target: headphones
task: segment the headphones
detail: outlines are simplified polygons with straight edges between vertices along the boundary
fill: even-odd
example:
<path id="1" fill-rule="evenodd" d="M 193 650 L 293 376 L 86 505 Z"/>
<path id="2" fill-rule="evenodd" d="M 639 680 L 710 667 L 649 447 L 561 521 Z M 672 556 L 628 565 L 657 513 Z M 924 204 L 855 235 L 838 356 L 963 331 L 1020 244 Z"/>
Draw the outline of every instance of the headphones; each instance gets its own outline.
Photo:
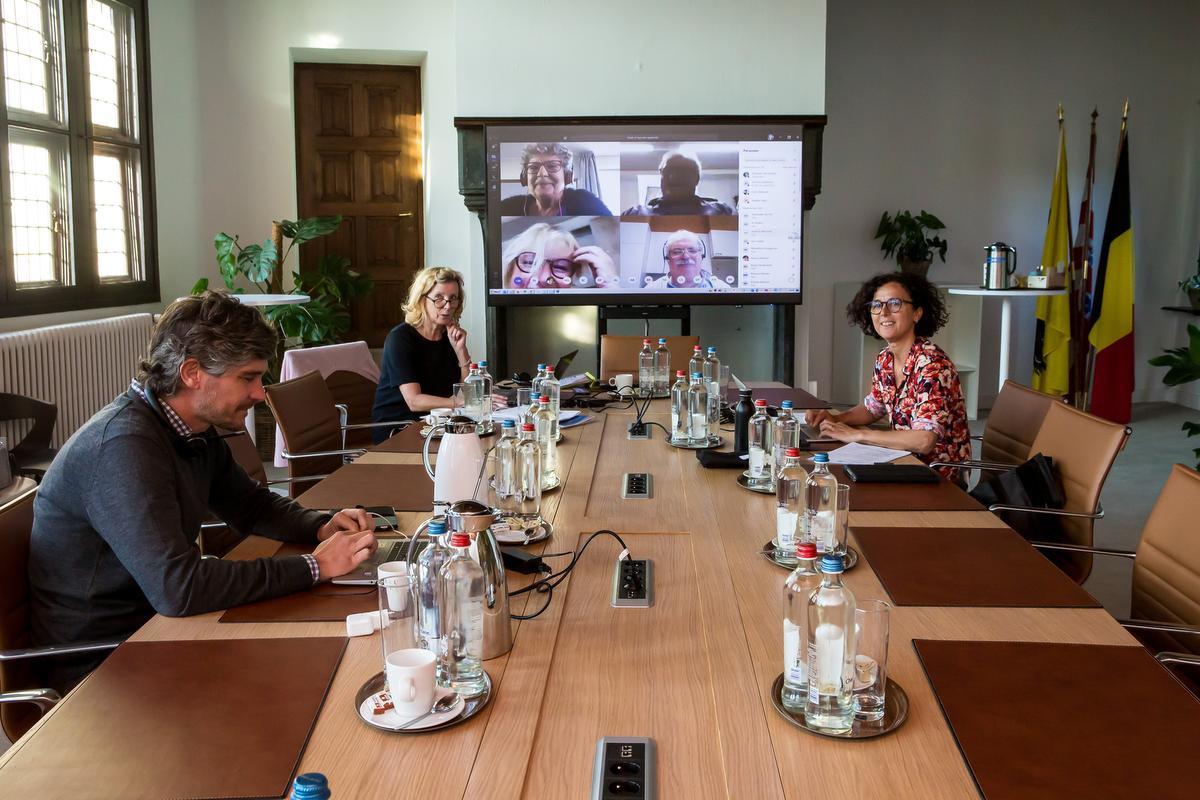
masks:
<path id="1" fill-rule="evenodd" d="M 708 257 L 705 243 L 702 237 L 696 235 L 696 240 L 699 242 L 701 251 L 701 261 Z M 668 244 L 665 240 L 663 247 L 662 256 L 664 261 L 668 261 L 668 256 L 667 252 L 668 248 Z"/>

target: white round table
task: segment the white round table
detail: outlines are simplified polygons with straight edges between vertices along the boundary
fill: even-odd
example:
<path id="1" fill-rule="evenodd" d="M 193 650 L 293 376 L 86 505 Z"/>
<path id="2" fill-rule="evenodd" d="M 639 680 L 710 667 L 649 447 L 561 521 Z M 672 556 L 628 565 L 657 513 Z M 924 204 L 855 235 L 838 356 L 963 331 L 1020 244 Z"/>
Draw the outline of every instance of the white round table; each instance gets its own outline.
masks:
<path id="1" fill-rule="evenodd" d="M 310 302 L 310 296 L 303 294 L 230 294 L 242 304 L 250 306 L 275 306 L 299 304 Z"/>
<path id="2" fill-rule="evenodd" d="M 1067 288 L 1047 289 L 987 289 L 979 287 L 948 287 L 947 292 L 954 295 L 989 297 L 998 297 L 1002 299 L 999 351 L 998 388 L 1002 388 L 1009 375 L 1010 341 L 1012 308 L 1012 297 L 1041 297 L 1067 294 Z"/>

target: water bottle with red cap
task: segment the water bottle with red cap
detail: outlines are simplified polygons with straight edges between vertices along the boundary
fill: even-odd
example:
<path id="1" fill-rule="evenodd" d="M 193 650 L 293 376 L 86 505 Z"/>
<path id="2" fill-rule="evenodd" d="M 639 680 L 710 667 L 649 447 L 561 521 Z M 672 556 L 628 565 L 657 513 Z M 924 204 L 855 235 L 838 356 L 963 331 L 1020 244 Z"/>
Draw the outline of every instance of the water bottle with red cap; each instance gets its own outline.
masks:
<path id="1" fill-rule="evenodd" d="M 484 575 L 482 568 L 469 554 L 470 538 L 467 532 L 455 531 L 450 536 L 451 557 L 440 570 L 441 597 L 445 628 L 442 655 L 442 670 L 450 687 L 463 696 L 475 696 L 482 693 L 486 687 L 482 664 Z"/>
<path id="2" fill-rule="evenodd" d="M 775 560 L 782 565 L 791 566 L 796 563 L 795 548 L 805 510 L 805 490 L 808 473 L 804 468 L 799 449 L 795 447 L 789 447 L 784 450 L 782 462 L 776 473 L 777 510 L 776 519 L 776 535 L 773 541 L 775 549 Z"/>
<path id="3" fill-rule="evenodd" d="M 817 553 L 814 542 L 800 542 L 796 548 L 797 565 L 785 582 L 783 593 L 784 677 L 782 700 L 784 707 L 796 713 L 803 713 L 808 692 L 807 677 L 807 643 L 808 601 L 820 584 L 820 574 L 816 566 Z"/>

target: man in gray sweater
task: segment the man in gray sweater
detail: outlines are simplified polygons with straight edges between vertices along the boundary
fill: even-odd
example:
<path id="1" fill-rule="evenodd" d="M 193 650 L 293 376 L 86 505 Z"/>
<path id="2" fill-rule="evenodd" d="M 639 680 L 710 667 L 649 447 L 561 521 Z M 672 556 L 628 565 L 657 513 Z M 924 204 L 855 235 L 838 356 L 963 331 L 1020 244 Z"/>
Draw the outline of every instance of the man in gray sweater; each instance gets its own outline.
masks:
<path id="1" fill-rule="evenodd" d="M 148 355 L 130 389 L 90 419 L 64 445 L 47 472 L 35 502 L 29 562 L 32 631 L 35 646 L 128 637 L 157 612 L 170 617 L 199 614 L 306 589 L 316 582 L 349 572 L 370 555 L 376 546 L 369 518 L 361 509 L 348 509 L 332 515 L 307 510 L 248 478 L 215 428 L 241 429 L 246 409 L 263 399 L 262 378 L 277 337 L 258 312 L 222 293 L 208 292 L 171 303 L 155 327 Z M 316 546 L 311 555 L 245 560 L 201 559 L 196 537 L 211 512 L 237 530 Z M 67 689 L 104 659 L 100 656 L 50 658 L 42 676 L 49 686 Z"/>

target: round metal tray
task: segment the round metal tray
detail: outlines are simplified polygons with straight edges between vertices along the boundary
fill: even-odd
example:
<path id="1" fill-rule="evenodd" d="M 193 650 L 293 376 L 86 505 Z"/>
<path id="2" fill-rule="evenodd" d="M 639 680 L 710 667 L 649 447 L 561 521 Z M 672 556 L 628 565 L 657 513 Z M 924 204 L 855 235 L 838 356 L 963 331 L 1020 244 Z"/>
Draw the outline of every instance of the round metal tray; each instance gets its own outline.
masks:
<path id="1" fill-rule="evenodd" d="M 386 677 L 384 672 L 377 673 L 365 682 L 356 693 L 354 701 L 354 712 L 357 717 L 370 727 L 386 732 L 412 735 L 423 734 L 445 729 L 462 723 L 476 715 L 489 703 L 493 693 L 493 686 L 490 675 L 484 670 L 485 690 L 479 695 L 465 699 L 465 708 L 460 714 L 439 724 L 417 729 L 400 729 L 370 720 L 358 712 L 364 701 L 371 695 L 378 693 L 386 688 Z"/>
<path id="2" fill-rule="evenodd" d="M 775 558 L 776 550 L 773 540 L 769 540 L 760 551 L 761 555 L 773 564 L 789 571 L 793 570 L 796 565 L 782 563 Z M 849 571 L 857 565 L 859 558 L 858 552 L 855 548 L 848 546 L 843 558 L 844 571 Z"/>
<path id="3" fill-rule="evenodd" d="M 775 680 L 771 688 L 771 701 L 777 712 L 792 725 L 812 734 L 835 739 L 857 740 L 877 738 L 892 733 L 905 723 L 908 713 L 908 698 L 902 687 L 890 678 L 887 678 L 884 717 L 877 721 L 854 720 L 851 730 L 845 733 L 834 733 L 807 726 L 803 713 L 795 713 L 783 707 L 782 696 L 784 677 L 781 672 Z"/>
<path id="4" fill-rule="evenodd" d="M 678 449 L 699 450 L 716 448 L 722 446 L 722 440 L 720 436 L 709 435 L 708 440 L 708 444 L 700 445 L 682 444 L 673 442 L 669 436 L 666 438 L 666 442 L 671 446 Z"/>
<path id="5" fill-rule="evenodd" d="M 481 424 L 477 424 L 477 433 L 482 438 L 486 438 L 495 435 L 499 430 L 501 426 L 493 422 L 490 427 L 485 427 Z M 428 424 L 423 422 L 419 434 L 423 438 L 428 437 L 433 429 Z M 432 438 L 437 440 L 443 437 L 440 433 Z"/>
<path id="6" fill-rule="evenodd" d="M 505 546 L 524 546 L 541 542 L 553 535 L 553 525 L 542 519 L 538 524 L 524 529 L 525 535 L 524 540 L 509 540 L 496 537 L 499 544 Z M 503 518 L 509 522 L 511 531 L 518 531 L 517 521 L 512 517 Z"/>
<path id="7" fill-rule="evenodd" d="M 768 484 L 764 485 L 752 484 L 745 474 L 740 474 L 737 478 L 737 484 L 743 488 L 756 493 L 770 495 L 774 496 L 777 491 Z"/>
<path id="8" fill-rule="evenodd" d="M 561 488 L 562 482 L 561 477 L 558 477 L 555 482 L 548 486 L 543 486 L 541 490 L 544 493 L 555 491 Z M 495 476 L 489 479 L 489 485 L 492 490 L 495 490 Z"/>

